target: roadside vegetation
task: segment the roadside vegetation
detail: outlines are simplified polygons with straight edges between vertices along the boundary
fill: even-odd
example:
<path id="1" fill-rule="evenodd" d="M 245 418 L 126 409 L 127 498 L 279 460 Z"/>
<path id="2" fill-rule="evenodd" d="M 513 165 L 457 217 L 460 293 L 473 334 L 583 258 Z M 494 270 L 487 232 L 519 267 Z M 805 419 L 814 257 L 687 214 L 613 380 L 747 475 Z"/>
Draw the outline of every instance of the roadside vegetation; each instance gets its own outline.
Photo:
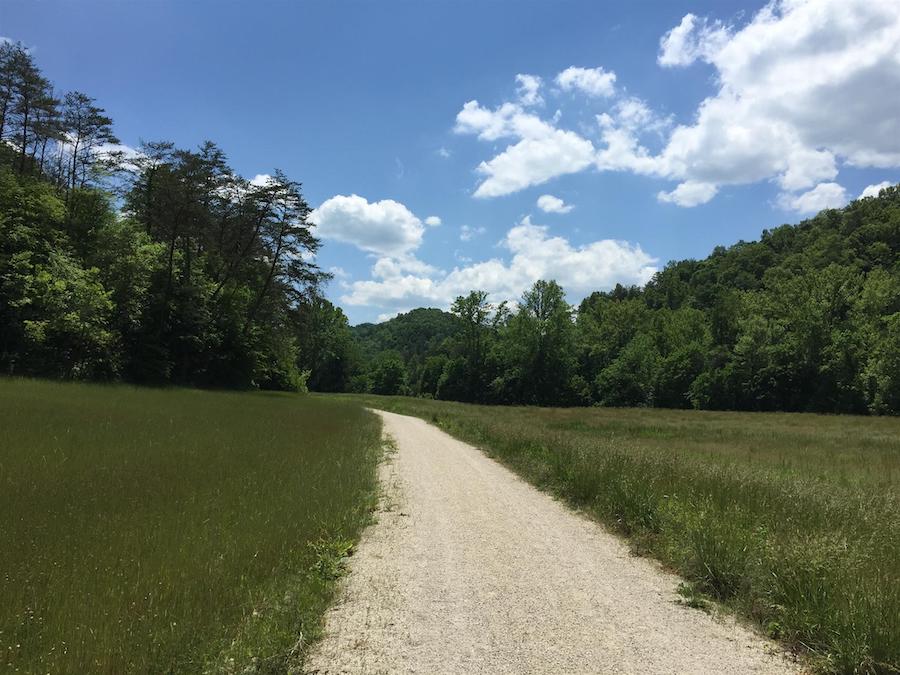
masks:
<path id="1" fill-rule="evenodd" d="M 45 673 L 280 672 L 300 662 L 306 645 L 315 638 L 343 559 L 370 518 L 376 494 L 376 466 L 380 453 L 380 422 L 355 403 L 276 393 L 234 393 L 147 389 L 0 379 L 0 624 L 0 671 Z"/>
<path id="2" fill-rule="evenodd" d="M 372 407 L 418 416 L 481 448 L 537 486 L 556 495 L 630 539 L 636 552 L 657 558 L 689 580 L 683 591 L 690 604 L 702 605 L 705 598 L 714 598 L 753 622 L 766 633 L 809 655 L 816 668 L 829 673 L 896 673 L 900 668 L 900 420 L 895 418 L 635 409 L 564 409 L 484 406 L 409 398 L 354 397 Z"/>

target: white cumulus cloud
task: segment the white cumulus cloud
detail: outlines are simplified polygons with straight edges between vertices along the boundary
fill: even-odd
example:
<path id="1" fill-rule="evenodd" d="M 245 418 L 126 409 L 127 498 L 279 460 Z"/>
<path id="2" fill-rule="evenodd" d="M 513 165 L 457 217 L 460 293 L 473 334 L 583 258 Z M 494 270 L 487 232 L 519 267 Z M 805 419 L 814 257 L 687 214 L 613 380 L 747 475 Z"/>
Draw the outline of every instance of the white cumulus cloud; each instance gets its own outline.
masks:
<path id="1" fill-rule="evenodd" d="M 482 226 L 475 227 L 467 225 L 463 225 L 460 229 L 460 233 L 459 237 L 461 241 L 469 241 L 476 237 L 485 233 L 487 229 Z"/>
<path id="2" fill-rule="evenodd" d="M 264 187 L 272 181 L 273 178 L 270 174 L 262 173 L 260 174 L 256 174 L 249 182 L 251 186 L 258 187 Z"/>
<path id="3" fill-rule="evenodd" d="M 881 191 L 886 188 L 891 187 L 895 184 L 890 181 L 884 181 L 880 183 L 867 186 L 862 192 L 859 197 L 860 199 L 868 197 L 877 197 Z"/>
<path id="4" fill-rule="evenodd" d="M 570 67 L 554 79 L 559 91 L 577 90 L 593 95 L 580 105 L 593 106 L 599 128 L 598 140 L 581 126 L 577 131 L 564 128 L 560 112 L 546 120 L 526 110 L 521 102 L 508 102 L 491 109 L 470 100 L 457 115 L 456 132 L 475 134 L 484 142 L 512 138 L 511 144 L 477 166 L 483 180 L 474 193 L 479 197 L 501 196 L 593 167 L 600 171 L 624 171 L 672 181 L 672 185 L 657 196 L 686 207 L 711 199 L 722 186 L 772 181 L 782 190 L 784 200 L 800 203 L 821 184 L 837 184 L 841 167 L 900 168 L 900 44 L 900 0 L 772 0 L 754 14 L 728 25 L 717 19 L 688 14 L 661 39 L 657 61 L 671 77 L 683 77 L 675 68 L 702 61 L 714 70 L 713 89 L 690 116 L 679 122 L 654 110 L 646 102 L 625 94 L 611 70 Z M 583 118 L 583 108 L 572 117 Z"/>
<path id="5" fill-rule="evenodd" d="M 660 41 L 660 51 L 657 59 L 659 64 L 666 67 L 677 66 L 686 66 L 701 58 L 709 59 L 726 43 L 730 36 L 729 31 L 719 21 L 710 22 L 704 18 L 699 18 L 690 13 L 684 16 L 680 24 L 666 33 Z"/>
<path id="6" fill-rule="evenodd" d="M 495 197 L 509 194 L 534 185 L 539 185 L 559 176 L 580 171 L 589 166 L 593 161 L 594 149 L 590 141 L 571 131 L 559 129 L 552 123 L 526 111 L 518 104 L 506 103 L 495 109 L 484 108 L 475 100 L 466 103 L 458 114 L 455 129 L 457 133 L 476 134 L 481 140 L 496 140 L 509 137 L 518 140 L 491 159 L 480 163 L 476 171 L 485 177 L 474 193 L 475 197 Z"/>
<path id="7" fill-rule="evenodd" d="M 601 240 L 582 245 L 574 245 L 565 238 L 551 235 L 547 227 L 534 224 L 528 217 L 508 231 L 502 243 L 509 256 L 508 261 L 497 258 L 456 267 L 448 273 L 419 274 L 396 270 L 395 276 L 385 276 L 386 266 L 369 280 L 353 282 L 340 300 L 350 306 L 375 306 L 390 312 L 410 307 L 426 305 L 448 307 L 455 297 L 474 289 L 487 290 L 494 301 L 515 300 L 537 279 L 557 279 L 575 299 L 597 289 L 610 288 L 617 283 L 632 284 L 645 284 L 657 270 L 657 260 L 643 251 L 638 245 L 616 240 Z"/>
<path id="8" fill-rule="evenodd" d="M 407 273 L 423 275 L 428 275 L 438 273 L 438 269 L 418 259 L 411 255 L 406 255 L 395 258 L 389 257 L 384 257 L 378 258 L 372 268 L 372 276 L 376 278 L 385 279 L 392 279 Z"/>
<path id="9" fill-rule="evenodd" d="M 539 93 L 542 85 L 542 79 L 538 76 L 526 74 L 516 74 L 517 91 L 521 104 L 527 106 L 539 105 L 543 103 L 543 99 Z"/>
<path id="10" fill-rule="evenodd" d="M 602 67 L 592 68 L 587 68 L 571 66 L 558 74 L 555 79 L 556 84 L 564 91 L 578 90 L 592 97 L 611 97 L 615 91 L 616 74 L 611 71 L 606 71 Z"/>
<path id="11" fill-rule="evenodd" d="M 424 223 L 430 227 L 435 227 L 441 225 L 442 221 L 440 217 L 436 216 L 429 216 L 425 219 Z"/>
<path id="12" fill-rule="evenodd" d="M 565 214 L 571 212 L 574 206 L 567 204 L 561 199 L 552 195 L 546 194 L 540 196 L 537 200 L 536 204 L 539 209 L 546 213 L 550 213 Z"/>
<path id="13" fill-rule="evenodd" d="M 317 234 L 323 238 L 352 244 L 364 251 L 390 257 L 402 257 L 417 249 L 421 243 L 425 228 L 421 220 L 412 213 L 405 205 L 390 199 L 370 203 L 364 198 L 354 194 L 349 196 L 337 195 L 327 200 L 310 214 L 309 220 L 317 225 Z"/>
<path id="14" fill-rule="evenodd" d="M 847 204 L 848 198 L 846 190 L 839 184 L 832 182 L 818 184 L 809 191 L 796 195 L 787 193 L 782 195 L 779 200 L 779 204 L 785 209 L 795 211 L 802 214 L 814 214 L 824 209 L 839 208 Z"/>
<path id="15" fill-rule="evenodd" d="M 687 181 L 680 184 L 673 190 L 669 192 L 662 191 L 657 194 L 658 201 L 676 204 L 683 207 L 691 207 L 709 202 L 717 194 L 717 187 L 713 184 L 694 181 Z"/>
<path id="16" fill-rule="evenodd" d="M 730 32 L 720 25 L 688 17 L 664 39 L 660 61 L 679 66 L 700 58 L 717 68 L 719 90 L 702 102 L 693 123 L 676 127 L 657 161 L 656 172 L 664 176 L 720 185 L 750 183 L 775 177 L 783 190 L 794 192 L 834 181 L 841 161 L 858 166 L 900 166 L 900 96 L 900 11 L 896 0 L 784 0 L 769 3 L 742 28 Z M 800 204 L 804 195 L 794 197 Z"/>
<path id="17" fill-rule="evenodd" d="M 539 185 L 559 176 L 578 172 L 589 166 L 593 159 L 593 147 L 591 143 L 574 132 L 554 129 L 547 136 L 539 138 L 524 138 L 490 160 L 482 162 L 476 171 L 486 177 L 473 194 L 477 197 L 495 197 L 509 194 L 534 185 Z"/>

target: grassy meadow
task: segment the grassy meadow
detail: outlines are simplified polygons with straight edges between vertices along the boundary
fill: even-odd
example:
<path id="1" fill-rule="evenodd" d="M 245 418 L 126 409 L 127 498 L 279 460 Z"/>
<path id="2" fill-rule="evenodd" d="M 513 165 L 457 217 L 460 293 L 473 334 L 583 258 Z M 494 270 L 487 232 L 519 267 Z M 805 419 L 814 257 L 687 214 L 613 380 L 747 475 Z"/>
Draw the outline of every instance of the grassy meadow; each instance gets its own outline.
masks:
<path id="1" fill-rule="evenodd" d="M 655 557 L 690 581 L 682 590 L 688 604 L 704 605 L 710 596 L 808 656 L 816 670 L 838 673 L 900 673 L 900 418 L 599 408 L 559 409 L 481 406 L 411 398 L 354 397 L 376 408 L 422 417 L 463 440 L 475 444 L 537 486 L 559 496 L 630 539 L 636 552 Z"/>
<path id="2" fill-rule="evenodd" d="M 46 673 L 239 672 L 253 663 L 257 672 L 278 672 L 299 661 L 305 644 L 315 636 L 342 559 L 369 518 L 375 494 L 381 430 L 377 418 L 353 403 L 287 394 L 205 392 L 190 390 L 155 390 L 0 379 L 0 671 Z"/>

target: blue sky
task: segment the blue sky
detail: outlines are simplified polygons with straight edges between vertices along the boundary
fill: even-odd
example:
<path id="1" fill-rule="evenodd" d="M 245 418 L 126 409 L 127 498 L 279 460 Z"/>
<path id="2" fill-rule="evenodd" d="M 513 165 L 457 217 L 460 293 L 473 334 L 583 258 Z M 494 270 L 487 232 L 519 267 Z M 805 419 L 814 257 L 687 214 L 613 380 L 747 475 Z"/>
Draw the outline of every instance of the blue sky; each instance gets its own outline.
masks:
<path id="1" fill-rule="evenodd" d="M 900 178 L 900 0 L 783 0 L 774 4 L 698 0 L 649 2 L 437 0 L 411 2 L 66 1 L 2 0 L 0 35 L 26 42 L 46 74 L 60 90 L 79 89 L 95 97 L 113 118 L 122 143 L 167 139 L 189 148 L 208 138 L 222 145 L 235 169 L 249 178 L 279 168 L 303 184 L 325 242 L 318 262 L 337 273 L 326 292 L 355 322 L 375 320 L 421 305 L 444 306 L 471 287 L 486 288 L 496 300 L 515 297 L 537 277 L 558 277 L 575 303 L 588 292 L 617 283 L 640 283 L 668 260 L 706 256 L 715 245 L 757 238 L 762 229 L 800 220 L 821 207 L 842 205 L 873 185 Z"/>

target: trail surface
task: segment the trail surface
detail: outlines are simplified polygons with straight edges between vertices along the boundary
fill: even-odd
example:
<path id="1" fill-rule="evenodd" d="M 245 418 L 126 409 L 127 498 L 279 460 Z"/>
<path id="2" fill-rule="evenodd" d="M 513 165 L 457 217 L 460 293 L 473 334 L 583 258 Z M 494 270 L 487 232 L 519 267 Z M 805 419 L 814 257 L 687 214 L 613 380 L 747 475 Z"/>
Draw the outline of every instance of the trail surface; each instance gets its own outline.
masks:
<path id="1" fill-rule="evenodd" d="M 385 494 L 377 523 L 369 528 L 353 558 L 338 601 L 326 616 L 326 635 L 307 660 L 307 671 L 317 673 L 786 673 L 798 671 L 773 645 L 736 624 L 678 604 L 675 591 L 679 578 L 661 571 L 656 563 L 632 556 L 622 541 L 528 484 L 474 448 L 456 440 L 419 419 L 379 411 L 398 451 L 381 467 Z"/>

